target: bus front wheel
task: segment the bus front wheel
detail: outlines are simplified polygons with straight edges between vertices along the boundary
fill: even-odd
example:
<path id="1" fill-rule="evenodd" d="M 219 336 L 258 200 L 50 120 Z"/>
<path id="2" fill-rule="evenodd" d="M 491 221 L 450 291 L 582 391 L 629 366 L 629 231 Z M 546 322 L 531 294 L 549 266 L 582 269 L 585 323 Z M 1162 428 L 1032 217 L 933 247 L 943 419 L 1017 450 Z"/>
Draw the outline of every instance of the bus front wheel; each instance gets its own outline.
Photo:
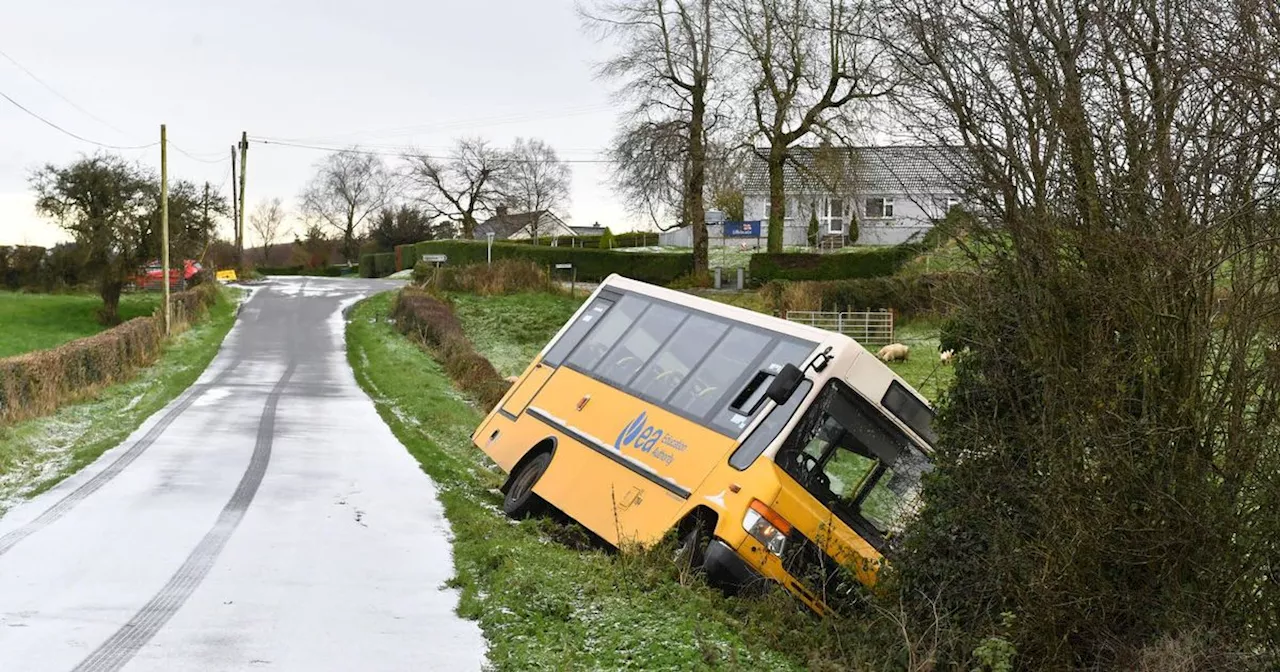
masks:
<path id="1" fill-rule="evenodd" d="M 537 513 L 544 509 L 546 504 L 544 500 L 533 492 L 533 488 L 550 464 L 552 457 L 551 453 L 542 453 L 521 465 L 511 478 L 511 483 L 506 492 L 503 507 L 504 512 L 511 518 L 521 519 Z"/>

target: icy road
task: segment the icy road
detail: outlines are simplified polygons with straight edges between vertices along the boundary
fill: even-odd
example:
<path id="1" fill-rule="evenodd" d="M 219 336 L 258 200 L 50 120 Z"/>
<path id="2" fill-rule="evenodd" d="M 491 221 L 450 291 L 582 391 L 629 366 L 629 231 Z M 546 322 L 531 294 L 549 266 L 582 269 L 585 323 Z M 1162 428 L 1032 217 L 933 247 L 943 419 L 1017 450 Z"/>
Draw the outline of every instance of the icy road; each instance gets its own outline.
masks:
<path id="1" fill-rule="evenodd" d="M 453 575 L 449 531 L 432 484 L 385 426 L 352 375 L 345 356 L 342 309 L 362 297 L 396 285 L 382 280 L 273 279 L 244 303 L 237 322 L 218 355 L 197 383 L 90 467 L 0 519 L 0 672 L 95 670 L 163 671 L 208 670 L 476 670 L 484 661 L 485 645 L 477 626 L 456 616 L 457 594 L 443 585 Z"/>

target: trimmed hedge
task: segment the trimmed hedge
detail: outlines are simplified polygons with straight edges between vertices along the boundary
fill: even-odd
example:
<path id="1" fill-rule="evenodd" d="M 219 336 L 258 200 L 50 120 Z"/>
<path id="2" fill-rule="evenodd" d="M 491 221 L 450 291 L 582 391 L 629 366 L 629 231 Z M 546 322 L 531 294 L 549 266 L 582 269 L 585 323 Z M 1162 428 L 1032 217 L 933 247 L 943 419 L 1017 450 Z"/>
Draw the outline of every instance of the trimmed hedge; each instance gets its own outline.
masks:
<path id="1" fill-rule="evenodd" d="M 304 276 L 323 277 L 337 277 L 341 276 L 345 268 L 344 266 L 335 265 L 315 268 L 308 268 L 304 266 L 271 267 L 261 266 L 256 268 L 255 271 L 262 275 Z"/>
<path id="2" fill-rule="evenodd" d="M 559 247 L 575 247 L 591 249 L 609 249 L 654 246 L 661 244 L 657 233 L 649 232 L 629 232 L 605 236 L 606 227 L 602 227 L 600 235 L 576 236 L 543 236 L 539 238 L 536 244 L 544 246 L 552 246 L 553 240 Z M 525 244 L 534 244 L 533 239 L 528 240 L 510 241 Z"/>
<path id="3" fill-rule="evenodd" d="M 913 242 L 890 247 L 872 248 L 850 253 L 760 253 L 750 256 L 749 273 L 753 280 L 763 283 L 775 280 L 812 281 L 878 277 L 891 275 L 921 252 L 921 247 Z"/>
<path id="4" fill-rule="evenodd" d="M 395 253 L 373 253 L 361 255 L 359 267 L 359 276 L 365 278 L 377 278 L 389 276 L 397 271 L 395 259 Z"/>
<path id="5" fill-rule="evenodd" d="M 637 253 L 592 249 L 538 246 L 518 243 L 494 242 L 493 247 L 493 259 L 526 259 L 545 267 L 559 263 L 573 263 L 577 271 L 577 280 L 587 282 L 597 282 L 614 273 L 653 284 L 666 284 L 693 271 L 692 253 Z M 446 254 L 450 265 L 463 265 L 487 262 L 485 241 L 444 240 L 418 243 L 415 250 L 418 258 L 425 254 Z"/>
<path id="6" fill-rule="evenodd" d="M 396 272 L 407 269 L 412 269 L 416 265 L 418 258 L 415 253 L 415 244 L 408 244 L 406 245 L 399 245 L 394 247 L 394 263 Z"/>
<path id="7" fill-rule="evenodd" d="M 903 317 L 945 314 L 959 293 L 969 291 L 975 286 L 976 276 L 963 273 L 939 273 L 906 277 L 896 276 L 817 282 L 772 281 L 760 290 L 773 313 L 780 314 L 790 310 L 813 310 L 840 311 L 890 308 Z"/>
<path id="8" fill-rule="evenodd" d="M 139 368 L 151 364 L 159 355 L 164 341 L 163 316 L 157 315 L 136 318 L 95 335 L 75 340 L 56 348 L 0 359 L 0 423 L 8 423 L 49 413 L 61 405 L 85 396 L 101 387 L 127 379 Z M 217 285 L 209 283 L 187 291 L 174 293 L 171 297 L 174 324 L 178 329 L 204 316 L 220 297 Z"/>

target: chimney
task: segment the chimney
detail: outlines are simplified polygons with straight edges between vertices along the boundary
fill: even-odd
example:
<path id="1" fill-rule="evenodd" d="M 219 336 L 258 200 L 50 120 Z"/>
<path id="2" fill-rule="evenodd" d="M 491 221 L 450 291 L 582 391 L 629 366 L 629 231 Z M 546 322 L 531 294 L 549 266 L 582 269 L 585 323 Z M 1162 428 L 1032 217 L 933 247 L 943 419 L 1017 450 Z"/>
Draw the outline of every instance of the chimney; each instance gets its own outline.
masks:
<path id="1" fill-rule="evenodd" d="M 496 207 L 496 213 L 497 217 L 502 218 L 506 218 L 509 210 L 507 205 L 500 205 Z"/>

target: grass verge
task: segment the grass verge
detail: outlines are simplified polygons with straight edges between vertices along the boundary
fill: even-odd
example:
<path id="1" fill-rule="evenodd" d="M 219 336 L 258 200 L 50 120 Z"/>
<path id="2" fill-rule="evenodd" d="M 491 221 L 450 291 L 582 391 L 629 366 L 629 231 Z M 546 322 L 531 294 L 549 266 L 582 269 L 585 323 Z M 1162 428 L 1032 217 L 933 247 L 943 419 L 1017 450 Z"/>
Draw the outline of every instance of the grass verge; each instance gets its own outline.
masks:
<path id="1" fill-rule="evenodd" d="M 488 359 L 503 376 L 520 375 L 539 351 L 569 319 L 585 298 L 531 291 L 526 293 L 492 296 L 479 296 L 474 294 L 456 293 L 449 296 L 454 308 L 454 312 L 477 351 Z"/>
<path id="2" fill-rule="evenodd" d="M 663 545 L 645 553 L 616 553 L 594 547 L 579 528 L 542 519 L 514 523 L 501 514 L 498 487 L 504 478 L 470 442 L 470 433 L 483 417 L 479 410 L 453 387 L 440 365 L 428 354 L 411 343 L 388 322 L 393 295 L 387 292 L 357 304 L 347 328 L 348 357 L 358 381 L 373 399 L 383 419 L 439 487 L 439 495 L 454 532 L 455 586 L 461 590 L 460 615 L 478 620 L 490 643 L 489 660 L 497 670 L 626 669 L 839 669 L 824 666 L 841 634 L 830 623 L 815 619 L 783 591 L 775 591 L 763 599 L 728 598 L 679 572 Z M 482 299 L 488 306 L 503 296 Z"/>
<path id="3" fill-rule="evenodd" d="M 25 293 L 2 291 L 0 295 L 0 331 L 0 358 L 58 346 L 69 341 L 98 333 L 106 328 L 97 321 L 96 313 L 103 303 L 99 296 L 85 293 L 62 294 Z M 119 309 L 121 321 L 152 314 L 159 303 L 159 294 L 141 293 L 122 295 Z"/>
<path id="4" fill-rule="evenodd" d="M 168 341 L 158 362 L 144 369 L 131 380 L 104 388 L 88 400 L 64 406 L 50 415 L 0 427 L 0 513 L 16 499 L 38 494 L 96 459 L 105 451 L 119 444 L 147 418 L 161 409 L 196 380 L 213 358 L 234 322 L 235 303 L 224 290 L 206 319 Z"/>

